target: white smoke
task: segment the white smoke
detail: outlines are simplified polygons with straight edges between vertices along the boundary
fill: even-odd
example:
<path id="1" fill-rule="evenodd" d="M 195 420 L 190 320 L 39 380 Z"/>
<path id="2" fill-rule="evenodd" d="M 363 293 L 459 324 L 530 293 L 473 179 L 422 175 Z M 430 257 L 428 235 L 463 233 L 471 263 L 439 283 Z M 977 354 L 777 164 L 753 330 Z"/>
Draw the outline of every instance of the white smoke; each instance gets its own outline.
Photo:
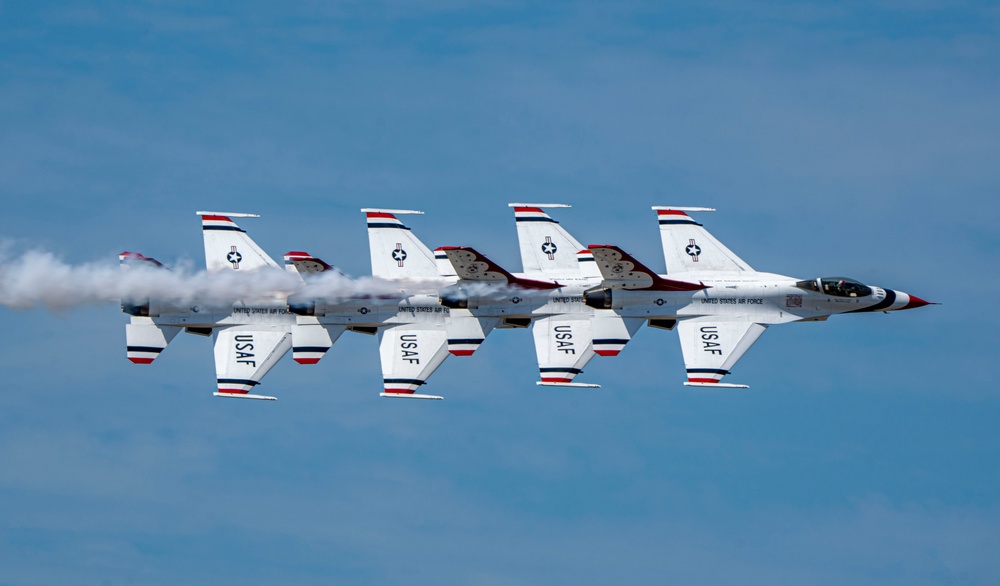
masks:
<path id="1" fill-rule="evenodd" d="M 150 263 L 134 263 L 126 272 L 112 262 L 69 264 L 46 251 L 31 251 L 15 257 L 0 254 L 0 305 L 19 310 L 38 308 L 62 310 L 134 300 L 154 299 L 164 303 L 183 305 L 230 305 L 237 302 L 250 303 L 284 301 L 290 294 L 332 299 L 360 296 L 399 296 L 404 288 L 409 293 L 436 291 L 441 282 L 399 282 L 378 280 L 370 278 L 352 279 L 337 272 L 325 273 L 311 277 L 305 282 L 296 275 L 286 271 L 265 269 L 246 273 L 234 271 L 210 273 L 182 268 L 170 270 L 145 265 Z"/>

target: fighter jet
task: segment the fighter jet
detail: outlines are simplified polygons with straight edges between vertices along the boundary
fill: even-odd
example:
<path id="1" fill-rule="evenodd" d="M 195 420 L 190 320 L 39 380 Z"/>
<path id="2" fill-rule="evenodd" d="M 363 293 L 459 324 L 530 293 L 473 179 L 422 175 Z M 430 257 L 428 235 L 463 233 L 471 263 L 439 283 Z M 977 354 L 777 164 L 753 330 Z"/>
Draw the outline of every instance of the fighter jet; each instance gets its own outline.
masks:
<path id="1" fill-rule="evenodd" d="M 536 383 L 541 386 L 600 387 L 595 384 L 575 381 L 583 368 L 595 355 L 615 356 L 622 350 L 643 322 L 643 318 L 624 317 L 611 311 L 584 306 L 582 292 L 602 281 L 591 254 L 543 209 L 570 207 L 563 204 L 513 203 L 523 270 L 520 274 L 511 273 L 471 247 L 442 247 L 435 250 L 439 258 L 448 260 L 460 280 L 440 292 L 441 303 L 450 308 L 467 310 L 480 319 L 499 320 L 498 328 L 531 328 L 541 380 Z"/>
<path id="2" fill-rule="evenodd" d="M 377 336 L 383 379 L 382 397 L 441 400 L 442 396 L 416 392 L 449 355 L 472 356 L 499 320 L 488 317 L 473 316 L 468 310 L 441 306 L 437 293 L 438 289 L 457 280 L 447 265 L 438 262 L 433 254 L 397 216 L 423 213 L 418 211 L 366 208 L 361 210 L 366 216 L 373 278 L 382 285 L 378 294 L 359 293 L 351 297 L 327 298 L 299 296 L 288 299 L 288 309 L 297 316 L 299 328 L 292 336 L 298 348 L 297 334 L 308 333 L 312 338 L 301 345 L 321 356 L 327 346 L 325 331 L 332 340 L 346 329 Z M 303 275 L 308 283 L 310 274 L 324 273 L 332 267 L 304 252 L 286 255 L 286 261 Z"/>
<path id="3" fill-rule="evenodd" d="M 293 315 L 286 309 L 284 297 L 276 297 L 232 303 L 181 305 L 151 298 L 122 300 L 122 311 L 131 317 L 126 329 L 127 358 L 135 364 L 151 364 L 162 352 L 180 331 L 213 338 L 217 381 L 217 397 L 275 400 L 274 396 L 252 393 L 265 375 L 292 346 L 292 339 L 298 329 Z M 201 218 L 207 269 L 209 273 L 236 272 L 249 273 L 281 269 L 235 222 L 232 218 L 257 218 L 256 214 L 198 211 Z M 168 270 L 154 259 L 132 252 L 124 252 L 118 257 L 124 271 L 139 267 Z"/>
<path id="4" fill-rule="evenodd" d="M 615 245 L 589 245 L 603 280 L 602 284 L 584 292 L 585 303 L 591 307 L 613 311 L 622 317 L 646 319 L 651 327 L 678 331 L 687 374 L 686 386 L 744 388 L 749 385 L 721 382 L 743 355 L 769 326 L 798 321 L 823 321 L 836 314 L 898 311 L 931 305 L 927 301 L 901 291 L 866 285 L 856 280 L 844 277 L 796 278 L 754 270 L 689 216 L 687 212 L 711 212 L 712 208 L 658 206 L 653 208 L 657 213 L 667 270 L 667 276 L 660 276 Z"/>

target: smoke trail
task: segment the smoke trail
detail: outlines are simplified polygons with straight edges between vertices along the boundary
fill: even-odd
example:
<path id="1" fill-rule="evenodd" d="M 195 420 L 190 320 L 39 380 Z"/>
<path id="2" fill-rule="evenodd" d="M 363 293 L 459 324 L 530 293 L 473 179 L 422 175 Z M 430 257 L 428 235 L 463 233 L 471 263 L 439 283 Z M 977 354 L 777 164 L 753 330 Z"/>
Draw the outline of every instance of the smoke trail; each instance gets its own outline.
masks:
<path id="1" fill-rule="evenodd" d="M 135 265 L 125 272 L 113 263 L 68 264 L 51 253 L 43 251 L 30 251 L 18 257 L 8 259 L 0 256 L 0 305 L 19 310 L 38 308 L 61 310 L 150 298 L 173 304 L 229 305 L 236 302 L 282 301 L 290 295 L 297 294 L 333 299 L 364 295 L 400 295 L 403 288 L 409 293 L 434 291 L 441 284 L 436 282 L 392 282 L 368 278 L 352 279 L 335 272 L 313 276 L 305 283 L 296 275 L 285 271 L 268 269 L 249 272 L 228 271 L 220 273 L 194 272 L 185 269 L 171 270 Z"/>

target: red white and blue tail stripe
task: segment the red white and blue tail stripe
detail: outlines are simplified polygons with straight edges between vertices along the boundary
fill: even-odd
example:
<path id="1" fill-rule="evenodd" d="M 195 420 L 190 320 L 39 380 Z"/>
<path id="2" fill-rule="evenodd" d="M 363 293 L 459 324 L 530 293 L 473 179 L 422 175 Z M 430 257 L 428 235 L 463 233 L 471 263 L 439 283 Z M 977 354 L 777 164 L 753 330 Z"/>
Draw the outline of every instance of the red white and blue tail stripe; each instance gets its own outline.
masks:
<path id="1" fill-rule="evenodd" d="M 367 226 L 369 229 L 376 228 L 392 228 L 396 229 L 409 230 L 394 214 L 386 212 L 376 211 L 368 211 L 366 214 Z"/>
<path id="2" fill-rule="evenodd" d="M 213 231 L 217 230 L 222 231 L 232 231 L 245 232 L 245 230 L 241 229 L 230 217 L 221 215 L 210 215 L 201 215 L 202 221 L 202 227 L 204 231 Z"/>
<path id="3" fill-rule="evenodd" d="M 448 349 L 449 353 L 455 356 L 471 356 L 480 346 L 484 342 L 484 338 L 448 338 Z"/>
<path id="4" fill-rule="evenodd" d="M 558 222 L 550 217 L 547 213 L 540 208 L 527 206 L 515 206 L 514 209 L 516 222 L 545 222 L 558 224 Z"/>

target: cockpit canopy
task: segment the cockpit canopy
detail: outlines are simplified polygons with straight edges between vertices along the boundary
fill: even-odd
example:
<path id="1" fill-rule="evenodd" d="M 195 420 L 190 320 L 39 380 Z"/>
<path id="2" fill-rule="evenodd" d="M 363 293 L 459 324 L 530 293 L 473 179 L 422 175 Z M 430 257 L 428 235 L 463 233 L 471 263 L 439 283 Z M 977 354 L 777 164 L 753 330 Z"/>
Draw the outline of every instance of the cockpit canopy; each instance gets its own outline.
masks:
<path id="1" fill-rule="evenodd" d="M 795 286 L 802 289 L 818 292 L 838 297 L 864 297 L 872 294 L 871 288 L 855 280 L 844 277 L 825 277 L 812 280 L 805 280 L 797 282 Z"/>

